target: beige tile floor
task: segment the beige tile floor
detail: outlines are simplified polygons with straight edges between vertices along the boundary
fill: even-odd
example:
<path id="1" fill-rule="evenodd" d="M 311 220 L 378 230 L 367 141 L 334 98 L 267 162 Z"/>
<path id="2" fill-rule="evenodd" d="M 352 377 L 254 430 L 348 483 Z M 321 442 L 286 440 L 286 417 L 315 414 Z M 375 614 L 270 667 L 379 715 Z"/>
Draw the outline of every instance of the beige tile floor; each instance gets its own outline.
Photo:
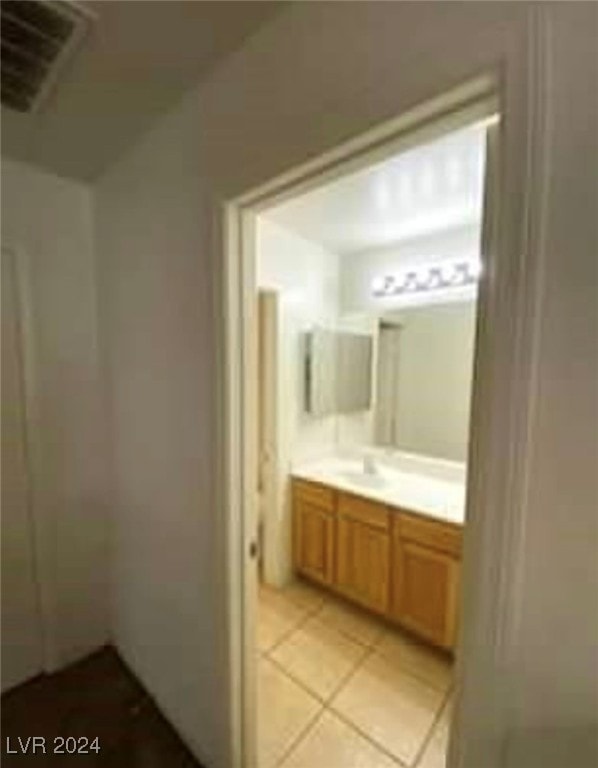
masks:
<path id="1" fill-rule="evenodd" d="M 449 729 L 452 679 L 450 662 L 443 656 L 343 601 L 302 581 L 297 581 L 283 590 L 260 587 L 258 627 L 259 664 L 258 669 L 258 738 L 259 768 L 444 768 Z"/>

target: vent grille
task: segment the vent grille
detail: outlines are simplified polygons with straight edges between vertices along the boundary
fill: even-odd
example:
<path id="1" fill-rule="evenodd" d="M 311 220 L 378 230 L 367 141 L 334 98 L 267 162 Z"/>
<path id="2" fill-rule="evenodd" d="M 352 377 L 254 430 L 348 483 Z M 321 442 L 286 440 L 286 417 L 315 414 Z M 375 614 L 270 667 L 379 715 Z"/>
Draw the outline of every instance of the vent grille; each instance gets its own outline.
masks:
<path id="1" fill-rule="evenodd" d="M 82 38 L 89 25 L 90 17 L 78 7 L 63 0 L 4 0 L 0 3 L 1 17 L 1 104 L 20 112 L 36 112 L 54 84 L 60 71 Z"/>

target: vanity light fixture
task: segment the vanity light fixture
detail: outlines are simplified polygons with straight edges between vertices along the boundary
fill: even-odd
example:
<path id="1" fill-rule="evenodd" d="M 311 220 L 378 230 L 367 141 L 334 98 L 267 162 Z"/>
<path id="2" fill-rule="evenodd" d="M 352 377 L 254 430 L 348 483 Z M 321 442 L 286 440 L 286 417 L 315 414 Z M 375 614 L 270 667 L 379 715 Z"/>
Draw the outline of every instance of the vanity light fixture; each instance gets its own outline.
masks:
<path id="1" fill-rule="evenodd" d="M 465 287 L 474 284 L 478 281 L 481 270 L 481 265 L 479 261 L 470 259 L 423 265 L 396 274 L 377 277 L 372 281 L 372 294 L 376 297 L 386 297 Z"/>

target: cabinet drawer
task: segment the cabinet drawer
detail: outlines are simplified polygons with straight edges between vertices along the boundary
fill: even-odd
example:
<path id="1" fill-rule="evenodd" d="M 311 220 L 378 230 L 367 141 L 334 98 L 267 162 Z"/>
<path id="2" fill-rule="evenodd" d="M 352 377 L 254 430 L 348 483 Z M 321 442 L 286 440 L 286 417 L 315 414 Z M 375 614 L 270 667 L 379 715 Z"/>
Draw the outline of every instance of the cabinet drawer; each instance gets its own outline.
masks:
<path id="1" fill-rule="evenodd" d="M 388 510 L 384 505 L 342 492 L 339 496 L 339 504 L 338 508 L 339 514 L 362 523 L 381 530 L 389 531 L 390 525 L 390 516 Z"/>
<path id="2" fill-rule="evenodd" d="M 330 512 L 334 511 L 335 503 L 335 491 L 331 488 L 318 483 L 300 479 L 293 479 L 293 490 L 294 498 L 319 507 Z"/>
<path id="3" fill-rule="evenodd" d="M 416 515 L 400 512 L 397 519 L 398 536 L 403 539 L 455 556 L 460 557 L 462 548 L 462 532 L 458 527 L 438 521 L 425 519 Z"/>

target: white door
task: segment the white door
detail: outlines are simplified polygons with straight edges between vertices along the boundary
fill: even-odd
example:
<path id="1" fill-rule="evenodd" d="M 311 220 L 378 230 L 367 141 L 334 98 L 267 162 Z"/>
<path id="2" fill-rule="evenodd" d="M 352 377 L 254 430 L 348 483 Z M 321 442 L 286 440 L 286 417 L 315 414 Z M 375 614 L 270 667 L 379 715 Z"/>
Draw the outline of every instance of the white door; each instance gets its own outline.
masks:
<path id="1" fill-rule="evenodd" d="M 25 405 L 19 313 L 14 254 L 3 248 L 1 255 L 1 585 L 1 691 L 17 685 L 42 671 L 39 604 L 35 573 L 32 524 L 29 496 L 25 423 Z"/>

